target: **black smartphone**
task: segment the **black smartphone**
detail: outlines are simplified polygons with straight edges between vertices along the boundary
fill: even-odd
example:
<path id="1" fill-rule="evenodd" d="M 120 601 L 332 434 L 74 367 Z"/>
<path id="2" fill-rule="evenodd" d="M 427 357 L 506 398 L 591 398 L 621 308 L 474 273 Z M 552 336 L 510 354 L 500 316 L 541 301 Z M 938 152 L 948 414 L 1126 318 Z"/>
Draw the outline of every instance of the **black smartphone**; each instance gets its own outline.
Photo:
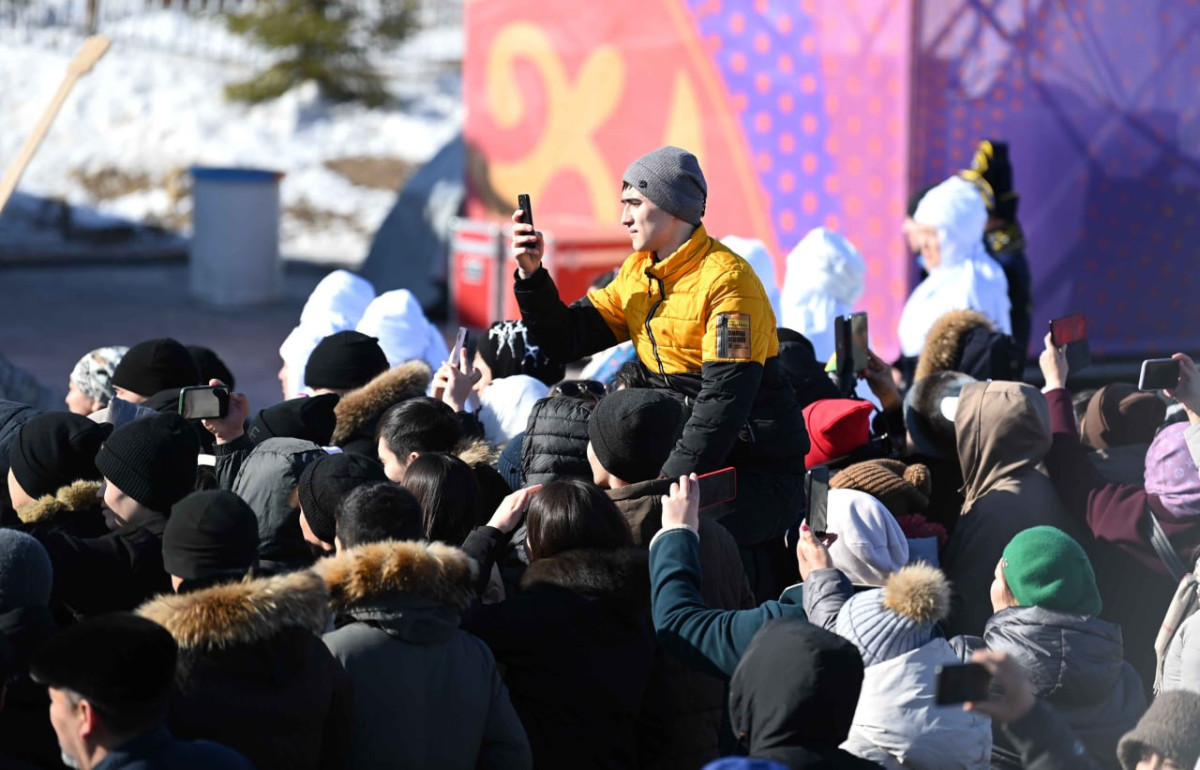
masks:
<path id="1" fill-rule="evenodd" d="M 450 353 L 450 363 L 456 366 L 460 366 L 462 362 L 461 356 L 465 354 L 469 338 L 468 328 L 460 326 L 458 329 L 455 341 L 454 346 Z"/>
<path id="2" fill-rule="evenodd" d="M 1165 359 L 1151 359 L 1143 361 L 1138 386 L 1139 390 L 1146 391 L 1151 391 L 1176 388 L 1180 375 L 1180 365 L 1179 360 L 1171 358 Z"/>
<path id="3" fill-rule="evenodd" d="M 936 705 L 949 705 L 968 702 L 986 701 L 989 697 L 989 690 L 991 677 L 986 667 L 976 662 L 958 665 L 937 666 Z"/>
<path id="4" fill-rule="evenodd" d="M 835 376 L 837 386 L 843 397 L 848 397 L 855 392 L 857 381 L 857 374 L 854 368 L 854 348 L 851 316 L 837 316 L 834 320 L 835 342 L 835 357 L 836 361 Z"/>
<path id="5" fill-rule="evenodd" d="M 829 487 L 829 469 L 823 465 L 809 469 L 806 473 L 805 482 L 807 509 L 806 522 L 809 528 L 819 540 L 827 535 L 827 502 Z"/>
<path id="6" fill-rule="evenodd" d="M 699 476 L 700 510 L 733 500 L 737 495 L 736 470 L 733 466 Z"/>
<path id="7" fill-rule="evenodd" d="M 178 408 L 179 414 L 186 419 L 216 419 L 225 417 L 228 413 L 230 390 L 224 386 L 195 386 L 182 388 L 179 393 Z"/>
<path id="8" fill-rule="evenodd" d="M 523 213 L 522 218 L 522 222 L 533 226 L 534 222 L 533 219 L 530 197 L 528 194 L 518 194 L 518 207 Z"/>

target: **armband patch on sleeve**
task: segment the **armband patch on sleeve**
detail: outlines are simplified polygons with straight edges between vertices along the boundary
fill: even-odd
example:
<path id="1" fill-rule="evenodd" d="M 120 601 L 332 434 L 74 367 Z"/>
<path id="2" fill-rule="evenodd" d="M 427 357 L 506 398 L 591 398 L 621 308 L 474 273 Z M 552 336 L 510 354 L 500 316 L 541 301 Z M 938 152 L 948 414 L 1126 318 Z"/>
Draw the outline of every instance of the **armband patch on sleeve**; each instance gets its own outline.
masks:
<path id="1" fill-rule="evenodd" d="M 720 313 L 717 320 L 716 357 L 722 359 L 748 361 L 752 359 L 751 330 L 751 319 L 749 314 L 743 313 Z"/>

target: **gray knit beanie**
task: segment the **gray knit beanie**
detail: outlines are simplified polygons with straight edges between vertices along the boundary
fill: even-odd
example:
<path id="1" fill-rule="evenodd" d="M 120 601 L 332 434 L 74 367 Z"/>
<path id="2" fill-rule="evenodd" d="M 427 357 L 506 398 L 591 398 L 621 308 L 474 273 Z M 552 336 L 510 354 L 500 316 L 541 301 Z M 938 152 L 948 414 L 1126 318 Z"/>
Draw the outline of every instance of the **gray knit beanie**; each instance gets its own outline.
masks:
<path id="1" fill-rule="evenodd" d="M 837 616 L 835 632 L 850 641 L 858 648 L 867 667 L 884 662 L 922 647 L 933 639 L 935 624 L 948 615 L 950 603 L 950 587 L 941 571 L 922 562 L 904 567 L 892 574 L 883 588 L 854 594 L 842 607 Z"/>
<path id="2" fill-rule="evenodd" d="M 1121 739 L 1118 746 L 1118 758 L 1124 770 L 1134 770 L 1144 755 L 1152 752 L 1184 768 L 1194 767 L 1200 757 L 1200 732 L 1196 729 L 1200 722 L 1200 693 L 1183 690 L 1172 690 L 1160 694 L 1141 718 L 1136 727 Z"/>
<path id="3" fill-rule="evenodd" d="M 665 146 L 647 153 L 630 164 L 623 176 L 623 182 L 634 188 L 666 212 L 693 225 L 699 225 L 704 214 L 707 195 L 707 185 L 697 158 L 689 152 L 675 146 Z"/>
<path id="4" fill-rule="evenodd" d="M 0 612 L 23 607 L 45 607 L 49 602 L 53 581 L 53 573 L 50 558 L 41 544 L 30 535 L 11 529 L 0 529 Z"/>

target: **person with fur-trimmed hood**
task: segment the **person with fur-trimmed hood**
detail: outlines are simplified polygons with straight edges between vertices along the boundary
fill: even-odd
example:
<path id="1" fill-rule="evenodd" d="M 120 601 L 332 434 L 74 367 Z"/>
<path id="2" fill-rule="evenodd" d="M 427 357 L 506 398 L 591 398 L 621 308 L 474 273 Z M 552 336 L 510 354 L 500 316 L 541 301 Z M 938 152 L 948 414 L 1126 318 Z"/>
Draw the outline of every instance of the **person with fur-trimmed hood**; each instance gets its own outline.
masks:
<path id="1" fill-rule="evenodd" d="M 888 577 L 882 588 L 855 594 L 839 609 L 834 630 L 857 646 L 866 666 L 863 686 L 849 737 L 842 747 L 854 754 L 890 768 L 988 768 L 991 756 L 992 734 L 990 720 L 955 706 L 939 706 L 936 702 L 938 668 L 960 663 L 959 656 L 935 627 L 950 611 L 950 587 L 941 571 L 920 562 L 902 568 Z"/>
<path id="2" fill-rule="evenodd" d="M 204 738 L 235 748 L 261 768 L 344 768 L 349 751 L 350 689 L 348 677 L 320 639 L 330 619 L 328 594 L 321 578 L 307 570 L 263 579 L 253 574 L 258 561 L 258 522 L 249 506 L 230 491 L 205 491 L 192 493 L 174 506 L 163 536 L 163 563 L 178 593 L 159 596 L 138 609 L 139 614 L 166 628 L 180 645 L 168 723 L 173 734 L 182 738 Z"/>
<path id="3" fill-rule="evenodd" d="M 637 766 L 637 724 L 650 680 L 654 643 L 648 610 L 649 594 L 646 554 L 632 547 L 632 537 L 625 519 L 602 491 L 583 481 L 565 481 L 548 484 L 529 496 L 526 545 L 531 563 L 522 577 L 519 591 L 501 603 L 480 607 L 468 618 L 465 628 L 485 641 L 505 668 L 513 703 L 529 736 L 536 768 L 578 767 L 584 757 L 589 768 L 625 768 Z"/>
<path id="4" fill-rule="evenodd" d="M 929 331 L 917 362 L 914 382 L 940 371 L 962 372 L 979 380 L 1007 380 L 1020 381 L 1023 373 L 1023 359 L 1011 336 L 997 330 L 989 318 L 975 310 L 952 310 L 937 319 Z"/>
<path id="5" fill-rule="evenodd" d="M 318 561 L 313 570 L 327 585 L 338 628 L 324 635 L 325 644 L 348 673 L 353 685 L 354 712 L 349 768 L 531 768 L 530 746 L 489 647 L 460 628 L 461 613 L 474 601 L 477 564 L 460 549 L 442 544 L 395 539 L 421 531 L 421 508 L 411 493 L 401 487 L 386 483 L 358 487 L 337 510 L 337 555 Z"/>

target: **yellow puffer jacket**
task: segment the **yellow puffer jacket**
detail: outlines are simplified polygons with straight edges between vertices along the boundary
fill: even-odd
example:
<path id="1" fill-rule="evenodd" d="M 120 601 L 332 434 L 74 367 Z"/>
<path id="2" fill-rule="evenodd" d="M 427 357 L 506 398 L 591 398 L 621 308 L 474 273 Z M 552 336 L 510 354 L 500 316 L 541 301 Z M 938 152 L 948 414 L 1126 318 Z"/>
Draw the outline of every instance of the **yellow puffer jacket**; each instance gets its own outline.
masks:
<path id="1" fill-rule="evenodd" d="M 702 224 L 682 247 L 666 259 L 656 263 L 651 252 L 636 252 L 625 261 L 617 277 L 606 287 L 589 293 L 588 297 L 618 341 L 633 340 L 638 357 L 653 371 L 660 365 L 663 374 L 700 373 L 703 362 L 718 361 L 763 363 L 778 353 L 777 323 L 762 284 L 748 263 L 708 234 Z"/>

